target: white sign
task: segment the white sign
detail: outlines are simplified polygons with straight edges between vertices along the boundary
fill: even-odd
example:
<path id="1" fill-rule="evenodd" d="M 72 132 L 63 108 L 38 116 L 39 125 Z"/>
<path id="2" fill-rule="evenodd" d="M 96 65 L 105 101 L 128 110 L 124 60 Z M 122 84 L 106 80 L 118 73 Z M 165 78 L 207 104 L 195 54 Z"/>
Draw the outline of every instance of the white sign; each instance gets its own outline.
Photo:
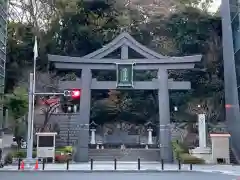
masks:
<path id="1" fill-rule="evenodd" d="M 45 158 L 52 157 L 54 160 L 55 156 L 55 137 L 57 133 L 53 132 L 49 132 L 45 133 L 36 133 L 37 137 L 37 157 L 40 158 Z"/>
<path id="2" fill-rule="evenodd" d="M 55 155 L 55 148 L 53 147 L 38 147 L 37 150 L 37 157 L 42 158 L 54 157 Z"/>

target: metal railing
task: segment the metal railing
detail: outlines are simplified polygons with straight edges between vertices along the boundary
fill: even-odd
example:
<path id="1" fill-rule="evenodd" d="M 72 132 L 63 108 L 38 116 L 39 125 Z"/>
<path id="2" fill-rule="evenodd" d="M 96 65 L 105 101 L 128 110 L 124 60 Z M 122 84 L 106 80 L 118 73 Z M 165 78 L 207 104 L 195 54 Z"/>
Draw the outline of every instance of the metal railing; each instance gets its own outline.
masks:
<path id="1" fill-rule="evenodd" d="M 61 164 L 57 163 L 58 165 L 62 165 L 63 169 L 62 167 L 61 170 L 68 171 L 73 170 L 77 170 L 81 171 L 82 169 L 70 168 L 77 164 L 71 162 L 69 158 L 66 162 Z M 124 162 L 120 162 L 115 158 L 109 165 L 113 167 L 109 169 L 100 169 L 103 170 L 103 171 L 106 170 L 106 171 L 113 170 L 113 171 L 122 170 L 121 168 L 118 168 L 118 165 L 124 164 Z M 146 170 L 145 168 L 141 169 L 142 165 L 146 164 L 145 163 L 144 161 L 143 163 L 139 157 L 136 161 L 137 162 L 131 162 L 132 164 L 132 166 L 136 167 L 131 169 L 131 170 L 134 171 Z M 84 165 L 90 165 L 88 170 L 85 167 L 84 171 L 90 171 L 99 170 L 99 168 L 97 168 L 97 165 L 99 165 L 99 161 L 95 161 L 92 159 L 90 159 L 90 162 Z M 39 170 L 43 171 L 45 170 L 47 171 L 46 166 L 47 162 L 46 159 L 41 159 L 41 161 L 39 161 L 39 165 L 41 166 L 34 167 L 37 165 L 33 165 L 33 167 L 31 170 Z M 28 170 L 30 169 L 25 168 L 23 164 L 23 160 L 22 159 L 18 159 L 18 163 L 16 171 L 17 170 L 21 171 Z M 176 169 L 173 169 L 178 171 L 185 170 L 186 172 L 186 168 L 182 169 L 183 164 L 182 163 L 181 161 L 178 161 L 175 167 L 176 167 Z M 168 170 L 170 169 L 165 168 L 165 164 L 164 160 L 161 160 L 160 163 L 160 171 Z M 187 166 L 188 166 L 187 170 L 192 171 L 193 169 L 193 164 L 188 164 Z M 186 167 L 186 165 L 185 163 L 184 166 Z M 165 163 L 168 165 L 170 164 Z M 53 170 L 55 169 L 50 169 Z"/>

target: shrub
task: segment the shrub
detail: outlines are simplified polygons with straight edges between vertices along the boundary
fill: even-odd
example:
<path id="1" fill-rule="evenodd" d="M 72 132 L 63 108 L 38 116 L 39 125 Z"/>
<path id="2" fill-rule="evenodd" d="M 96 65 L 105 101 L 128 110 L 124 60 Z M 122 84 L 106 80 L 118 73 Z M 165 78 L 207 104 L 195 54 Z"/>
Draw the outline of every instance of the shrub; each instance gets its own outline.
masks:
<path id="1" fill-rule="evenodd" d="M 12 153 L 8 153 L 4 158 L 4 163 L 5 165 L 12 164 L 13 160 L 13 154 Z"/>
<path id="2" fill-rule="evenodd" d="M 36 158 L 37 156 L 37 152 L 35 151 L 33 151 L 32 156 L 32 158 Z"/>
<path id="3" fill-rule="evenodd" d="M 16 158 L 26 158 L 26 152 L 24 151 L 16 151 L 15 153 L 14 151 L 13 157 Z"/>
<path id="4" fill-rule="evenodd" d="M 72 153 L 73 148 L 71 147 L 73 146 L 66 146 L 63 148 L 63 152 L 66 153 Z"/>
<path id="5" fill-rule="evenodd" d="M 172 144 L 174 158 L 178 160 L 180 159 L 180 154 L 184 153 L 184 150 L 183 149 L 177 141 L 173 141 Z"/>
<path id="6" fill-rule="evenodd" d="M 56 153 L 72 153 L 73 149 L 73 147 L 71 146 L 63 146 L 65 147 L 58 148 L 56 149 Z"/>
<path id="7" fill-rule="evenodd" d="M 180 159 L 183 164 L 204 164 L 205 162 L 203 159 L 195 157 L 189 154 L 184 153 L 180 155 Z"/>
<path id="8" fill-rule="evenodd" d="M 19 150 L 21 151 L 18 151 L 14 152 L 13 157 L 16 158 L 26 158 L 27 156 L 27 152 L 25 151 Z M 37 157 L 37 155 L 36 151 L 33 151 L 32 153 L 32 157 L 35 158 Z"/>

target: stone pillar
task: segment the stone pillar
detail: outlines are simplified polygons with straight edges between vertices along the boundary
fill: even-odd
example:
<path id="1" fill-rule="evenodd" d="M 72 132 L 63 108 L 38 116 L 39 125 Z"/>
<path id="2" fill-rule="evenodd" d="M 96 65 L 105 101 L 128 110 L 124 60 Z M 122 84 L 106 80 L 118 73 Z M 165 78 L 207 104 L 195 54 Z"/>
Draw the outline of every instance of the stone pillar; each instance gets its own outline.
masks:
<path id="1" fill-rule="evenodd" d="M 153 129 L 149 128 L 148 130 L 147 128 L 148 134 L 148 144 L 153 144 L 152 133 Z"/>
<path id="2" fill-rule="evenodd" d="M 96 144 L 96 139 L 95 135 L 96 129 L 90 129 L 91 133 L 91 139 L 90 144 Z"/>
<path id="3" fill-rule="evenodd" d="M 81 91 L 80 106 L 80 110 L 78 116 L 78 122 L 77 127 L 78 125 L 79 129 L 77 128 L 79 131 L 78 138 L 75 149 L 76 151 L 74 155 L 74 161 L 77 162 L 87 162 L 89 161 L 88 154 L 89 134 L 90 113 L 91 91 L 91 83 L 92 77 L 91 70 L 88 68 L 84 68 L 83 70 L 82 68 L 81 79 L 81 87 L 82 87 Z"/>
<path id="4" fill-rule="evenodd" d="M 166 69 L 159 69 L 158 71 L 158 75 L 159 87 L 158 91 L 159 111 L 159 138 L 160 154 L 160 158 L 164 160 L 166 162 L 172 162 L 173 158 L 171 141 L 171 137 L 170 120 L 170 109 L 169 100 L 168 81 L 168 73 Z"/>
<path id="5" fill-rule="evenodd" d="M 201 148 L 205 148 L 207 147 L 206 138 L 206 125 L 205 118 L 205 114 L 198 114 L 198 125 L 199 141 L 199 147 Z"/>
<path id="6" fill-rule="evenodd" d="M 198 158 L 202 158 L 203 159 L 207 162 L 209 162 L 209 157 L 211 153 L 211 148 L 208 148 L 207 145 L 206 129 L 206 125 L 205 114 L 198 114 L 198 127 L 199 143 L 199 147 L 192 149 L 190 153 L 194 156 Z"/>

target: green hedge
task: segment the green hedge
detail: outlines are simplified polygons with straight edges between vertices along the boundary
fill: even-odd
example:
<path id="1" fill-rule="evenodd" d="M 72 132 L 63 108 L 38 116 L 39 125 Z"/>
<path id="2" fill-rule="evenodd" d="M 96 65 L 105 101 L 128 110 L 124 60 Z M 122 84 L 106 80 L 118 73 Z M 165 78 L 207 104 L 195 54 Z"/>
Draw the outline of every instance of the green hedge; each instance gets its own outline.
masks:
<path id="1" fill-rule="evenodd" d="M 204 164 L 205 162 L 204 160 L 193 156 L 188 153 L 188 148 L 182 143 L 176 142 L 178 141 L 173 141 L 172 143 L 174 159 L 179 160 L 182 162 L 180 163 L 187 164 Z"/>
<path id="2" fill-rule="evenodd" d="M 178 160 L 180 159 L 180 155 L 184 153 L 188 153 L 188 150 L 183 144 L 176 141 L 173 141 L 172 144 L 173 150 L 173 154 L 175 159 Z"/>
<path id="3" fill-rule="evenodd" d="M 73 149 L 73 147 L 71 146 L 63 146 L 65 147 L 57 148 L 56 151 L 58 153 L 72 153 Z"/>
<path id="4" fill-rule="evenodd" d="M 17 151 L 12 154 L 13 158 L 26 158 L 27 156 L 27 152 L 22 150 L 18 151 Z M 37 155 L 36 151 L 33 151 L 32 157 L 35 158 L 37 157 Z"/>
<path id="5" fill-rule="evenodd" d="M 203 159 L 199 158 L 196 157 L 189 154 L 184 154 L 186 153 L 180 155 L 180 161 L 184 164 L 204 164 L 205 162 Z"/>

